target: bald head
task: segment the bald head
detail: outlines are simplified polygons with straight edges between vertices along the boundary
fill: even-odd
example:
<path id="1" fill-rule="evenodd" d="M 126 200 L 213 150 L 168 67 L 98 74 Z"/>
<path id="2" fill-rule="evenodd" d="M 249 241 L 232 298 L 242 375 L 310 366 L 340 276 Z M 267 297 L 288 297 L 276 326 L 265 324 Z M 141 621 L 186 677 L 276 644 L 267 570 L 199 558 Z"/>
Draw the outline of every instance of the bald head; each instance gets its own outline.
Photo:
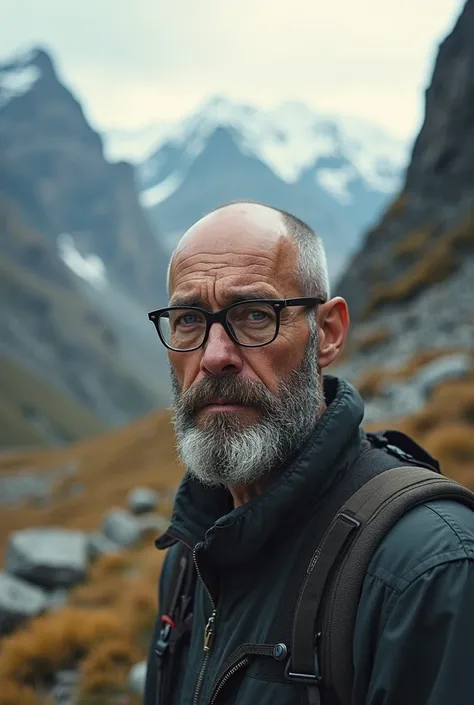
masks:
<path id="1" fill-rule="evenodd" d="M 326 255 L 321 238 L 302 221 L 288 212 L 255 201 L 236 201 L 217 208 L 199 220 L 183 235 L 174 252 L 168 268 L 168 292 L 172 289 L 173 271 L 173 264 L 177 256 L 186 251 L 194 252 L 197 257 L 200 248 L 224 255 L 233 251 L 234 247 L 246 244 L 262 253 L 279 245 L 288 252 L 291 248 L 294 254 L 293 269 L 304 295 L 328 298 L 330 294 Z"/>
<path id="2" fill-rule="evenodd" d="M 227 232 L 230 240 L 232 235 L 236 233 L 237 237 L 258 238 L 263 236 L 274 241 L 279 238 L 287 235 L 282 215 L 276 210 L 264 205 L 244 202 L 226 205 L 212 211 L 194 224 L 181 239 L 177 249 L 195 239 L 200 239 L 208 237 L 210 233 L 215 234 L 223 234 Z M 219 246 L 219 238 L 214 244 Z"/>

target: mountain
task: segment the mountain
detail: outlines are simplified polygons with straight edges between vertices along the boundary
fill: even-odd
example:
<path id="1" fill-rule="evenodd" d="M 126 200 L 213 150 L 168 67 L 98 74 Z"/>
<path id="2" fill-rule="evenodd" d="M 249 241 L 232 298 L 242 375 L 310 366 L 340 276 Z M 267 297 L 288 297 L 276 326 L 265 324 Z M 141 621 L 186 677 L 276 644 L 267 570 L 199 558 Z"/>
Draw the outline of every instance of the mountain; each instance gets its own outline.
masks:
<path id="1" fill-rule="evenodd" d="M 136 135 L 136 148 L 142 153 L 146 138 L 156 140 L 154 153 L 137 166 L 142 204 L 146 206 L 171 248 L 179 235 L 209 210 L 226 201 L 244 198 L 263 201 L 293 212 L 314 227 L 325 239 L 332 274 L 339 272 L 347 256 L 355 247 L 361 234 L 379 214 L 398 188 L 406 159 L 406 146 L 377 128 L 355 119 L 317 115 L 303 104 L 291 102 L 266 112 L 216 96 L 197 108 L 195 112 L 173 125 L 158 125 Z M 110 149 L 131 148 L 132 135 L 110 134 Z"/>
<path id="2" fill-rule="evenodd" d="M 165 300 L 166 256 L 138 200 L 133 167 L 126 162 L 110 163 L 104 156 L 102 140 L 88 123 L 81 106 L 60 80 L 50 56 L 39 48 L 0 65 L 0 310 L 0 352 L 2 368 L 16 370 L 8 386 L 9 410 L 2 399 L 2 419 L 11 430 L 11 443 L 36 442 L 41 435 L 44 441 L 70 440 L 90 433 L 92 427 L 120 424 L 167 402 L 169 393 L 165 357 L 146 314 Z M 32 378 L 36 387 L 51 391 L 51 398 L 61 398 L 61 404 L 46 404 L 45 394 L 37 394 L 30 405 L 24 379 Z M 87 419 L 82 428 L 65 420 L 64 409 L 76 408 L 73 417 Z"/>
<path id="3" fill-rule="evenodd" d="M 149 303 L 160 293 L 156 267 L 162 265 L 160 250 L 153 232 L 137 200 L 133 168 L 126 162 L 110 163 L 104 158 L 102 139 L 89 125 L 80 105 L 59 79 L 51 58 L 43 50 L 36 50 L 0 66 L 0 129 L 2 136 L 2 152 L 0 183 L 3 191 L 12 198 L 21 200 L 23 211 L 38 229 L 54 243 L 61 233 L 69 233 L 82 254 L 95 254 L 103 260 L 112 281 L 118 281 L 134 296 Z"/>
<path id="4" fill-rule="evenodd" d="M 349 301 L 354 329 L 346 351 L 346 362 L 338 369 L 362 387 L 369 402 L 368 418 L 399 418 L 411 412 L 419 415 L 409 428 L 423 441 L 428 433 L 437 434 L 437 444 L 444 437 L 440 426 L 453 423 L 453 413 L 459 422 L 452 432 L 451 442 L 467 455 L 474 469 L 474 449 L 471 425 L 474 419 L 474 375 L 472 364 L 474 343 L 474 0 L 467 0 L 455 27 L 440 45 L 431 82 L 426 94 L 424 122 L 413 148 L 411 161 L 400 193 L 374 228 L 367 234 L 359 251 L 351 260 L 334 291 Z M 419 386 L 432 390 L 441 379 L 452 379 L 452 387 L 442 398 L 427 397 L 429 411 L 421 412 Z M 437 412 L 431 405 L 437 400 Z M 463 451 L 466 441 L 470 450 Z"/>

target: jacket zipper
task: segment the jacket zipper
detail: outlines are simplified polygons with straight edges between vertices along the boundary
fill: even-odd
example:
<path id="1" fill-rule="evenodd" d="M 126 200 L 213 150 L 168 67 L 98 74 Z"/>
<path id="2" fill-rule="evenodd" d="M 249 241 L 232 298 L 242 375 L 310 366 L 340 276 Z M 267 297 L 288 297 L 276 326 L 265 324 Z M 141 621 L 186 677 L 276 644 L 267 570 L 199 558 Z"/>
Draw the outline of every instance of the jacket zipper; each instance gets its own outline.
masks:
<path id="1" fill-rule="evenodd" d="M 207 592 L 212 608 L 212 612 L 205 627 L 204 636 L 204 643 L 203 645 L 204 657 L 200 672 L 197 681 L 193 701 L 193 705 L 198 705 L 200 695 L 204 678 L 211 652 L 213 647 L 215 635 L 216 607 L 214 600 L 207 586 L 202 577 L 196 557 L 196 546 L 193 551 L 193 558 L 197 574 Z"/>
<path id="2" fill-rule="evenodd" d="M 211 692 L 209 705 L 215 705 L 219 695 L 226 684 L 237 672 L 251 663 L 251 656 L 259 656 L 272 657 L 274 652 L 274 645 L 268 644 L 243 644 L 230 655 L 223 665 L 214 682 Z"/>
<path id="3" fill-rule="evenodd" d="M 223 676 L 218 685 L 214 690 L 213 694 L 210 701 L 209 705 L 214 705 L 220 693 L 226 684 L 231 678 L 231 677 L 241 669 L 249 665 L 251 660 L 248 658 L 244 658 L 237 663 Z"/>

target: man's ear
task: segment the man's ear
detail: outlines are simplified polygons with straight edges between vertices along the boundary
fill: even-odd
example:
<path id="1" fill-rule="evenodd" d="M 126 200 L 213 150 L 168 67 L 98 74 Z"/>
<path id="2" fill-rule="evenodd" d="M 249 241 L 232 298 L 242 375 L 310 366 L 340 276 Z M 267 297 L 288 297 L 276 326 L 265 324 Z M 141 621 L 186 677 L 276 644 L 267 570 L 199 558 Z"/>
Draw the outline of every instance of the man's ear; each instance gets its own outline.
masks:
<path id="1" fill-rule="evenodd" d="M 318 316 L 319 346 L 319 350 L 318 363 L 321 369 L 326 367 L 335 361 L 339 354 L 343 346 L 350 324 L 350 320 L 348 306 L 345 300 L 340 297 L 334 297 L 319 307 Z"/>

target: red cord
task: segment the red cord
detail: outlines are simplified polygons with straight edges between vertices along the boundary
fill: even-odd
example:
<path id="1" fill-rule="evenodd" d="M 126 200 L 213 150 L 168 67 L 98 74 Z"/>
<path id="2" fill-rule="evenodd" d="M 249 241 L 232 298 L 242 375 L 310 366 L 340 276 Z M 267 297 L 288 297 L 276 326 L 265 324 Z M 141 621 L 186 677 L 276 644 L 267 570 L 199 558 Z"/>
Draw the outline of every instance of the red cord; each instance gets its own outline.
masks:
<path id="1" fill-rule="evenodd" d="M 161 621 L 167 624 L 172 628 L 175 628 L 176 626 L 175 622 L 167 615 L 165 614 L 161 617 Z"/>

